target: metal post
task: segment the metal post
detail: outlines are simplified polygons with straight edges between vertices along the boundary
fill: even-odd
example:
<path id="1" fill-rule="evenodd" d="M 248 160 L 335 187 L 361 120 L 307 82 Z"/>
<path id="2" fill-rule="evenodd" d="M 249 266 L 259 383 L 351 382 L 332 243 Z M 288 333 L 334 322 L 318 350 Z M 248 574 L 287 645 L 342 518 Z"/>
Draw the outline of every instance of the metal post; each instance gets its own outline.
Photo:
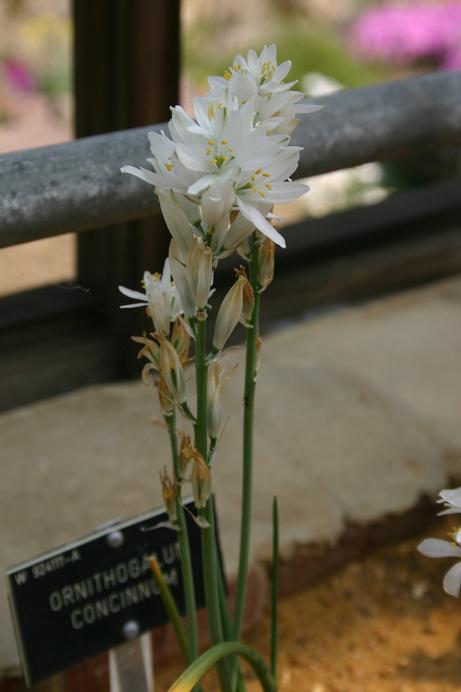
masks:
<path id="1" fill-rule="evenodd" d="M 75 134 L 80 137 L 156 123 L 168 118 L 170 105 L 178 102 L 179 68 L 179 0 L 74 0 L 73 11 L 75 32 L 74 55 L 75 94 Z M 96 302 L 106 312 L 109 328 L 117 342 L 119 376 L 137 373 L 138 369 L 127 335 L 141 333 L 144 322 L 142 311 L 125 311 L 122 318 L 119 309 L 120 299 L 117 289 L 118 284 L 134 287 L 138 286 L 145 268 L 154 271 L 161 269 L 168 245 L 168 236 L 161 218 L 151 218 L 87 233 L 78 237 L 78 282 L 91 290 Z M 116 165 L 125 163 L 123 157 Z"/>

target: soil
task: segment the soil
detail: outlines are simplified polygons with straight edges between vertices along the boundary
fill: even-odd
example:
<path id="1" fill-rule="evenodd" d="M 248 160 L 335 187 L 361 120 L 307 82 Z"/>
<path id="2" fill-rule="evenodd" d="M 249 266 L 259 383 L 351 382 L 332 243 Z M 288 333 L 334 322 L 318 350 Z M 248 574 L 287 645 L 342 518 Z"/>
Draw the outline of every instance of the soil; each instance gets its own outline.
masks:
<path id="1" fill-rule="evenodd" d="M 415 548 L 422 537 L 382 549 L 363 561 L 350 563 L 337 574 L 313 588 L 281 600 L 280 607 L 279 690 L 285 692 L 453 692 L 461 689 L 461 604 L 443 593 L 441 585 L 444 572 L 452 564 L 452 560 L 430 560 L 419 555 Z M 263 621 L 247 638 L 248 642 L 264 654 L 267 661 L 270 619 L 266 614 Z M 181 668 L 176 666 L 156 672 L 158 679 L 156 689 L 166 690 Z M 247 670 L 248 692 L 255 692 L 261 688 Z M 208 680 L 205 690 L 216 690 L 213 680 Z"/>

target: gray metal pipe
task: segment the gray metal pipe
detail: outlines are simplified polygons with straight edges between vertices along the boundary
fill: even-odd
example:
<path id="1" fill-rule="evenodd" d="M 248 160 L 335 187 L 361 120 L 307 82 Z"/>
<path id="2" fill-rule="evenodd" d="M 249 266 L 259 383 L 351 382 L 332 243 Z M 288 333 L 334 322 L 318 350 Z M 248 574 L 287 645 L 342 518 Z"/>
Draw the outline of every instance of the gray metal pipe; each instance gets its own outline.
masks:
<path id="1" fill-rule="evenodd" d="M 73 142 L 6 154 L 0 157 L 0 248 L 69 232 L 79 232 L 148 216 L 159 211 L 153 188 L 130 176 L 121 174 L 119 170 L 122 164 L 141 165 L 148 154 L 147 131 L 166 129 L 164 124 L 81 139 Z M 345 90 L 315 101 L 325 104 L 325 109 L 304 117 L 294 136 L 293 143 L 304 146 L 298 176 L 310 176 L 375 160 L 393 159 L 438 146 L 461 144 L 461 70 L 401 80 L 360 89 Z"/>

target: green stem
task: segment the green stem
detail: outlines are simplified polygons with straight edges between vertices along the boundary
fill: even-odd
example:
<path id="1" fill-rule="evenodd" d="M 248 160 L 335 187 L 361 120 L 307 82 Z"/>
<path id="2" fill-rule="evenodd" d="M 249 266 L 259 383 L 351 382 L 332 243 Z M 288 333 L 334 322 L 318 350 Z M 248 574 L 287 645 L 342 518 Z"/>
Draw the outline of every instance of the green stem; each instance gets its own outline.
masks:
<path id="1" fill-rule="evenodd" d="M 232 636 L 232 625 L 229 612 L 222 570 L 219 570 L 219 579 L 218 583 L 221 615 L 224 638 L 227 640 L 231 640 Z M 230 663 L 231 687 L 232 690 L 238 692 L 245 692 L 246 688 L 243 676 L 240 667 L 239 662 L 237 658 L 232 657 Z"/>
<path id="2" fill-rule="evenodd" d="M 188 623 L 189 647 L 189 662 L 194 661 L 198 655 L 199 645 L 195 591 L 194 579 L 187 526 L 184 509 L 182 504 L 181 489 L 181 474 L 179 464 L 177 439 L 176 430 L 176 414 L 175 412 L 170 416 L 165 416 L 165 420 L 168 427 L 175 479 L 177 483 L 178 491 L 178 495 L 176 504 L 179 529 L 179 540 L 181 559 L 181 567 L 183 582 L 185 604 Z"/>
<path id="3" fill-rule="evenodd" d="M 273 538 L 272 563 L 271 606 L 271 672 L 274 680 L 277 680 L 277 663 L 278 641 L 278 600 L 279 578 L 279 517 L 277 496 L 273 498 L 272 517 Z"/>
<path id="4" fill-rule="evenodd" d="M 220 644 L 223 640 L 218 584 L 218 566 L 213 505 L 210 497 L 204 510 L 203 515 L 209 526 L 201 531 L 204 586 L 210 633 L 213 644 Z M 208 462 L 207 405 L 207 373 L 206 350 L 206 320 L 200 320 L 196 326 L 196 380 L 197 412 L 195 430 L 195 445 L 207 464 Z M 227 672 L 227 665 L 219 665 L 218 672 L 222 692 L 229 692 L 229 680 Z"/>
<path id="5" fill-rule="evenodd" d="M 163 604 L 174 629 L 182 652 L 187 663 L 192 663 L 197 657 L 191 660 L 189 645 L 184 627 L 172 593 L 165 581 L 159 565 L 155 557 L 150 557 L 149 561 L 152 572 L 159 589 Z"/>
<path id="6" fill-rule="evenodd" d="M 246 341 L 246 354 L 244 400 L 243 443 L 242 507 L 241 514 L 240 548 L 234 620 L 234 639 L 240 641 L 245 603 L 249 559 L 252 501 L 253 469 L 253 443 L 254 409 L 256 381 L 257 351 L 257 344 L 259 328 L 260 294 L 258 290 L 259 258 L 259 246 L 254 235 L 252 245 L 249 278 L 254 291 L 255 302 L 252 317 L 250 323 L 251 327 L 247 330 Z"/>
<path id="7" fill-rule="evenodd" d="M 226 642 L 213 647 L 199 657 L 176 681 L 170 688 L 168 692 L 189 692 L 200 678 L 217 663 L 225 657 L 238 655 L 248 661 L 255 673 L 259 681 L 264 692 L 277 692 L 275 682 L 270 672 L 267 668 L 262 658 L 254 650 L 247 646 L 238 642 Z"/>

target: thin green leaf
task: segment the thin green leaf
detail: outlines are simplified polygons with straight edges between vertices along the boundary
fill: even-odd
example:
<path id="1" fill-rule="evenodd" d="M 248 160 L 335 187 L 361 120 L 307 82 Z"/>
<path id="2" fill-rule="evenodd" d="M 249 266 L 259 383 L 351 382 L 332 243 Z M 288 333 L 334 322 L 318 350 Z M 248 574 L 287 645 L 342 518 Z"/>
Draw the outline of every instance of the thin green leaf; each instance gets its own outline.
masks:
<path id="1" fill-rule="evenodd" d="M 271 601 L 271 673 L 275 681 L 277 678 L 278 638 L 278 602 L 279 580 L 279 517 L 277 497 L 273 497 L 272 516 L 273 543 L 272 568 Z"/>
<path id="2" fill-rule="evenodd" d="M 245 645 L 238 642 L 224 642 L 213 647 L 200 656 L 195 662 L 191 664 L 169 689 L 168 692 L 190 692 L 194 686 L 201 678 L 205 674 L 217 663 L 223 659 L 230 656 L 239 656 L 247 660 L 253 669 L 261 685 L 264 692 L 276 692 L 276 686 L 273 677 L 262 659 L 256 651 Z"/>
<path id="3" fill-rule="evenodd" d="M 182 652 L 186 661 L 189 662 L 189 645 L 183 624 L 173 596 L 162 574 L 160 566 L 155 557 L 151 555 L 149 562 L 154 578 L 159 588 L 161 597 L 165 608 L 176 634 Z"/>

